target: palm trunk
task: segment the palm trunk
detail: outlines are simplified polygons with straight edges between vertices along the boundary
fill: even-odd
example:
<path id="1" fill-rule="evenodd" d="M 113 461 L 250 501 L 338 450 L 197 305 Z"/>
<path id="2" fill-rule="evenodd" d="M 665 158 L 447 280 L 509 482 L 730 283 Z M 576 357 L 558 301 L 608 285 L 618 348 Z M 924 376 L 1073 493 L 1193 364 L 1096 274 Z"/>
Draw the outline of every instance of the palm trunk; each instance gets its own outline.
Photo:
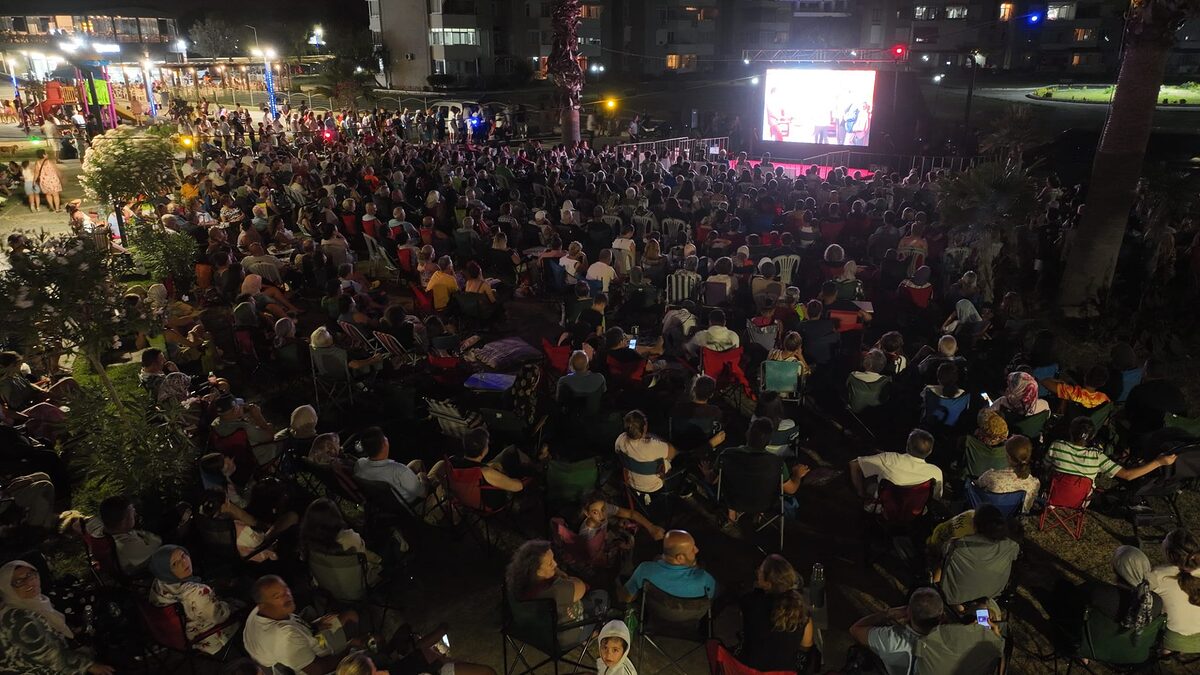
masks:
<path id="1" fill-rule="evenodd" d="M 563 108 L 561 114 L 562 140 L 564 144 L 569 146 L 576 145 L 581 141 L 580 120 L 580 112 L 579 108 L 571 106 L 568 102 Z"/>
<path id="2" fill-rule="evenodd" d="M 1129 40 L 1124 54 L 1110 113 L 1097 148 L 1083 220 L 1070 252 L 1062 282 L 1060 304 L 1067 316 L 1086 316 L 1094 313 L 1109 291 L 1141 172 L 1158 96 L 1170 47 L 1170 41 L 1148 38 Z"/>

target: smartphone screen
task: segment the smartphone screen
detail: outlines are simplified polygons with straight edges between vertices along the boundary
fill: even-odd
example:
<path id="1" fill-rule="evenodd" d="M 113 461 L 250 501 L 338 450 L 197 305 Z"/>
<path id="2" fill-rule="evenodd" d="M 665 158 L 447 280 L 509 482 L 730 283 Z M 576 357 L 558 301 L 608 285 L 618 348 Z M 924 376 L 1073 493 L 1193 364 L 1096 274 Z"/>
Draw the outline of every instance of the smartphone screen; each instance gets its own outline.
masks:
<path id="1" fill-rule="evenodd" d="M 633 338 L 629 340 L 629 348 L 632 349 L 636 349 L 637 347 L 637 338 Z"/>
<path id="2" fill-rule="evenodd" d="M 976 609 L 976 623 L 985 627 L 990 627 L 989 616 L 989 609 Z"/>
<path id="3" fill-rule="evenodd" d="M 981 397 L 986 401 L 989 406 L 993 404 L 993 401 L 989 395 L 985 392 L 981 394 Z"/>

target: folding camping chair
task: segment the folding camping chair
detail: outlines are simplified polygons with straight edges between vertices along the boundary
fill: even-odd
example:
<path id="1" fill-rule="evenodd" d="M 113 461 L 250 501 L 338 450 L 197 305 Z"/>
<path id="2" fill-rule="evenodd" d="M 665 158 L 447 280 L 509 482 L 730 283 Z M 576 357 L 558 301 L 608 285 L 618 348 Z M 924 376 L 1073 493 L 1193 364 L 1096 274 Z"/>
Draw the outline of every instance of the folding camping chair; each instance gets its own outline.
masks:
<path id="1" fill-rule="evenodd" d="M 689 675 L 678 663 L 703 647 L 712 636 L 712 599 L 707 597 L 695 598 L 679 598 L 663 591 L 647 580 L 643 585 L 640 600 L 638 651 L 638 666 L 640 671 L 649 675 L 655 675 L 668 669 L 663 668 L 651 673 L 644 664 L 647 643 L 665 659 L 669 661 L 668 668 L 672 668 L 683 675 Z M 665 638 L 695 643 L 688 651 L 675 657 L 668 654 L 659 643 Z"/>
<path id="2" fill-rule="evenodd" d="M 437 422 L 443 434 L 449 437 L 461 440 L 472 429 L 484 426 L 482 418 L 476 413 L 472 412 L 464 414 L 452 402 L 426 398 L 425 401 L 427 405 L 430 418 Z"/>
<path id="3" fill-rule="evenodd" d="M 1039 520 L 1039 531 L 1061 527 L 1074 539 L 1081 539 L 1086 522 L 1087 504 L 1092 491 L 1093 481 L 1089 478 L 1056 472 L 1051 477 L 1046 506 Z"/>
<path id="4" fill-rule="evenodd" d="M 732 386 L 740 385 L 747 398 L 754 399 L 754 394 L 740 364 L 743 353 L 741 346 L 732 349 L 719 352 L 706 348 L 702 349 L 701 368 L 702 372 L 715 380 L 719 391 L 723 391 Z"/>

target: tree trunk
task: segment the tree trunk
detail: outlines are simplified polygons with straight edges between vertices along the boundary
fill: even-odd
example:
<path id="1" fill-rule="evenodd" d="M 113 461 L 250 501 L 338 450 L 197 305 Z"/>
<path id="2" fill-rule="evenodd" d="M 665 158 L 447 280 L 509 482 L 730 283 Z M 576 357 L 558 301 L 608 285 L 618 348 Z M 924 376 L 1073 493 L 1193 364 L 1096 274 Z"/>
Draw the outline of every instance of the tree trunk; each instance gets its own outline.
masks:
<path id="1" fill-rule="evenodd" d="M 580 122 L 580 109 L 567 104 L 563 108 L 561 112 L 562 142 L 567 145 L 576 145 L 581 141 Z"/>
<path id="2" fill-rule="evenodd" d="M 81 349 L 90 366 L 105 388 L 109 395 L 111 401 L 114 405 L 118 416 L 122 422 L 128 423 L 126 407 L 121 399 L 118 391 L 108 375 L 105 367 L 99 355 L 94 353 L 89 349 Z"/>
<path id="3" fill-rule="evenodd" d="M 114 202 L 114 212 L 117 230 L 117 234 L 121 241 L 121 246 L 126 249 L 129 245 L 129 241 L 125 238 L 124 228 L 123 207 L 122 203 Z"/>
<path id="4" fill-rule="evenodd" d="M 1170 41 L 1146 36 L 1127 41 L 1110 112 L 1097 149 L 1082 222 L 1072 244 L 1062 281 L 1060 304 L 1067 316 L 1087 316 L 1093 314 L 1110 289 L 1130 210 L 1135 202 L 1135 191 L 1141 172 L 1158 96 L 1170 47 Z"/>

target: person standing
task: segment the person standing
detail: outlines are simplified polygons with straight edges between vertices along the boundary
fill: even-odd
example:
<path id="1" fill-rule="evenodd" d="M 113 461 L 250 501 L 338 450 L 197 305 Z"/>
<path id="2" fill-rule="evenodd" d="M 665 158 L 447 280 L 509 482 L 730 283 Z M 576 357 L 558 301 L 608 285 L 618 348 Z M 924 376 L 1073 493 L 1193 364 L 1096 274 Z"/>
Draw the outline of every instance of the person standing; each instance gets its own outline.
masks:
<path id="1" fill-rule="evenodd" d="M 60 201 L 62 189 L 61 175 L 55 161 L 47 155 L 46 149 L 38 149 L 37 158 L 33 172 L 36 186 L 40 192 L 46 196 L 48 206 L 54 213 L 62 210 Z"/>

